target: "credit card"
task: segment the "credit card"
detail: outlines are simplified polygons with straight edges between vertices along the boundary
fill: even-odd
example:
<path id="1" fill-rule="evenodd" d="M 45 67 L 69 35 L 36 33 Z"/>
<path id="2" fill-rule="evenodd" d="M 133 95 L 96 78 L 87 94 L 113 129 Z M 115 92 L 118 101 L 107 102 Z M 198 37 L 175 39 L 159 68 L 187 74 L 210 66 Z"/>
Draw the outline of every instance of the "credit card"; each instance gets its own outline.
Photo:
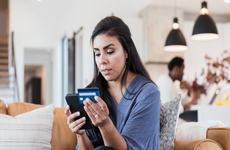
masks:
<path id="1" fill-rule="evenodd" d="M 79 89 L 78 90 L 79 103 L 82 104 L 83 104 L 84 100 L 87 98 L 91 99 L 93 102 L 97 103 L 97 101 L 93 98 L 96 96 L 100 97 L 99 94 L 99 89 L 97 88 L 81 88 Z"/>

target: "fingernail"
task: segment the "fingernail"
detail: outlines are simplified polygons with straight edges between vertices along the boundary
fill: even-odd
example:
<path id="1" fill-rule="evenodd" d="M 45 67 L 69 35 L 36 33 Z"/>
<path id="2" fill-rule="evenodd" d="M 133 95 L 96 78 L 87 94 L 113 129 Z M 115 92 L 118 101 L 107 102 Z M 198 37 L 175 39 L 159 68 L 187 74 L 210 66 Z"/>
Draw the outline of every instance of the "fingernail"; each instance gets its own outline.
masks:
<path id="1" fill-rule="evenodd" d="M 83 104 L 86 104 L 86 101 L 84 101 Z"/>
<path id="2" fill-rule="evenodd" d="M 77 115 L 80 115 L 80 112 L 77 112 Z"/>
<path id="3" fill-rule="evenodd" d="M 93 97 L 97 100 L 98 98 L 98 96 Z"/>
<path id="4" fill-rule="evenodd" d="M 89 98 L 88 99 L 87 97 L 86 102 L 89 102 Z"/>
<path id="5" fill-rule="evenodd" d="M 87 109 L 86 105 L 85 107 L 84 105 L 84 109 Z"/>
<path id="6" fill-rule="evenodd" d="M 82 119 L 85 120 L 87 118 L 83 117 Z"/>

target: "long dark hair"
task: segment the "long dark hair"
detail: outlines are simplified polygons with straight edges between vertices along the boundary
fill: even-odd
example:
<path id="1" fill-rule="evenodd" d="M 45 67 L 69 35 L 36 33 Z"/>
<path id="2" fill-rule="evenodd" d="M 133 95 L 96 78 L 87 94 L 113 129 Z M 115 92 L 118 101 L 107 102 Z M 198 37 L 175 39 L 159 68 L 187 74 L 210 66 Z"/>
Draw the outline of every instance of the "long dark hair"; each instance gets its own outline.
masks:
<path id="1" fill-rule="evenodd" d="M 153 82 L 150 77 L 141 60 L 131 37 L 131 34 L 129 29 L 127 25 L 119 18 L 114 16 L 110 16 L 101 20 L 96 26 L 92 34 L 91 38 L 92 46 L 96 36 L 103 34 L 106 34 L 107 36 L 116 37 L 123 47 L 123 49 L 127 52 L 128 56 L 128 58 L 126 58 L 126 66 L 121 82 L 121 87 L 123 86 L 126 85 L 127 75 L 128 75 L 128 71 L 132 71 L 133 73 L 140 74 L 144 76 L 150 80 L 152 82 Z M 98 87 L 99 89 L 100 94 L 101 98 L 105 101 L 108 106 L 109 110 L 112 109 L 111 104 L 112 98 L 111 100 L 110 94 L 108 91 L 108 87 L 107 82 L 104 77 L 100 73 L 95 60 L 95 54 L 94 57 L 94 76 L 92 82 L 86 87 Z M 121 93 L 122 91 L 122 87 L 121 89 Z"/>
<path id="2" fill-rule="evenodd" d="M 126 83 L 128 72 L 128 71 L 132 71 L 133 73 L 140 74 L 145 77 L 151 82 L 153 82 L 150 77 L 141 60 L 135 46 L 131 37 L 131 34 L 129 29 L 127 25 L 120 18 L 113 16 L 108 16 L 100 21 L 96 26 L 92 34 L 91 38 L 92 46 L 96 36 L 103 34 L 105 34 L 108 36 L 112 37 L 116 37 L 121 44 L 123 48 L 127 53 L 128 54 L 128 58 L 126 60 L 126 65 L 124 73 L 121 80 L 121 93 L 122 91 L 122 86 L 126 87 Z M 108 90 L 108 86 L 107 82 L 104 77 L 100 73 L 95 60 L 95 54 L 94 56 L 94 76 L 92 82 L 86 87 L 98 87 L 99 89 L 100 97 L 105 101 L 112 116 L 116 119 L 112 104 L 112 100 L 113 100 Z"/>

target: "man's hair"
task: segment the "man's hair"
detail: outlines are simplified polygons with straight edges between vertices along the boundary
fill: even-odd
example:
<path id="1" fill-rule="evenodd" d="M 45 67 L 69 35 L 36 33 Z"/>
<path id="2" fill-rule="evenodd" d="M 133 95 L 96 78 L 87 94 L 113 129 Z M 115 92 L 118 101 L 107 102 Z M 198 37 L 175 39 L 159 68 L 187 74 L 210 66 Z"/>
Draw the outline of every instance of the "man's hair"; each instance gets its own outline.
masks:
<path id="1" fill-rule="evenodd" d="M 169 62 L 168 67 L 169 71 L 172 71 L 175 66 L 181 67 L 183 65 L 184 59 L 180 57 L 175 57 Z"/>

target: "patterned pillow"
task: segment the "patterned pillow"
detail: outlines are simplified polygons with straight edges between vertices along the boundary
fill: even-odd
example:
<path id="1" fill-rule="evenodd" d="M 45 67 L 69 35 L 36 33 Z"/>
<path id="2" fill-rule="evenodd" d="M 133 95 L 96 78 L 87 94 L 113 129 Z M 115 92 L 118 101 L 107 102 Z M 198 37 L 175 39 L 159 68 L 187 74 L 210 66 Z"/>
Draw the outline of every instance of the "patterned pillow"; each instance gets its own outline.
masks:
<path id="1" fill-rule="evenodd" d="M 160 121 L 161 130 L 160 133 L 160 150 L 173 150 L 174 148 L 174 143 L 176 128 L 177 123 L 179 115 L 179 110 L 181 99 L 181 93 L 171 100 L 171 101 L 164 103 L 161 104 Z"/>

